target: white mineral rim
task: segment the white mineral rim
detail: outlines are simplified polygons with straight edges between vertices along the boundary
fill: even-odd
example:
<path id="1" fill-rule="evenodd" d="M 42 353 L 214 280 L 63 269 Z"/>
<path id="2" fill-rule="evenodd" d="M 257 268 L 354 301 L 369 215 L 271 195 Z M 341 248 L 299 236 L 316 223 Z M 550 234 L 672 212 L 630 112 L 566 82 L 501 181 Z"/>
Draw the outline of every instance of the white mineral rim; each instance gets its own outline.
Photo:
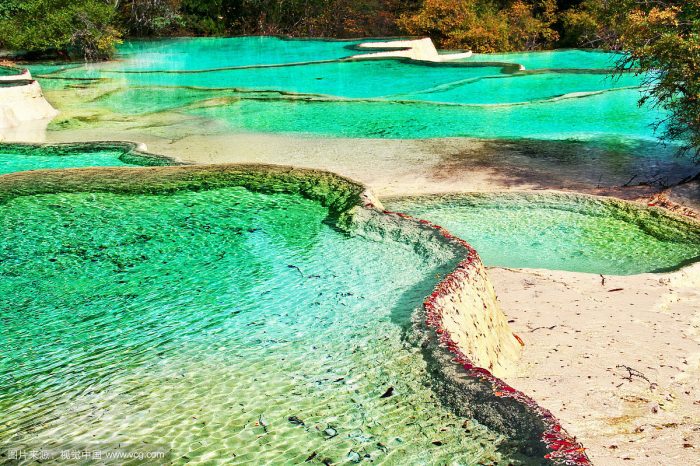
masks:
<path id="1" fill-rule="evenodd" d="M 6 83 L 17 82 L 18 85 L 0 86 L 0 129 L 7 129 L 20 130 L 25 124 L 42 121 L 47 123 L 59 113 L 45 98 L 38 82 L 31 80 L 26 80 L 23 75 L 9 76 L 14 79 L 2 79 Z M 0 140 L 8 136 L 3 137 L 7 131 L 1 131 Z"/>
<path id="2" fill-rule="evenodd" d="M 439 54 L 435 46 L 430 38 L 422 38 L 424 39 L 371 42 L 366 42 L 358 45 L 359 48 L 368 49 L 398 49 L 364 54 L 360 54 L 350 57 L 355 59 L 378 58 L 407 58 L 419 61 L 436 62 L 447 62 L 472 57 L 472 51 L 459 53 L 443 54 Z"/>

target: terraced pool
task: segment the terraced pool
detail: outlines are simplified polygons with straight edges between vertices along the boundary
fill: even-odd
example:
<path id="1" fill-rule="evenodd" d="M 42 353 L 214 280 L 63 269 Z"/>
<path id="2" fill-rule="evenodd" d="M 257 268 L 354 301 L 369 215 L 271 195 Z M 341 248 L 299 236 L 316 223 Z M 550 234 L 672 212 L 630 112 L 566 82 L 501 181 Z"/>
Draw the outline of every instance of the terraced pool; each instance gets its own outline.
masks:
<path id="1" fill-rule="evenodd" d="M 700 258 L 700 224 L 685 218 L 669 214 L 659 209 L 652 210 L 615 200 L 573 195 L 550 194 L 487 194 L 432 196 L 387 200 L 386 207 L 438 223 L 473 245 L 486 265 L 522 268 L 538 268 L 607 274 L 624 275 L 673 269 Z"/>
<path id="2" fill-rule="evenodd" d="M 524 54 L 477 55 L 464 61 L 434 64 L 403 59 L 361 60 L 349 58 L 362 52 L 355 48 L 360 41 L 287 40 L 273 37 L 239 37 L 127 42 L 119 48 L 118 61 L 94 65 L 36 65 L 31 68 L 51 99 L 65 114 L 52 129 L 97 125 L 124 126 L 120 121 L 162 127 L 172 123 L 173 115 L 188 116 L 201 132 L 270 132 L 370 138 L 408 138 L 463 137 L 604 140 L 625 141 L 654 140 L 650 126 L 660 115 L 652 109 L 636 106 L 642 79 L 628 73 L 615 80 L 606 75 L 616 56 L 608 53 L 573 50 Z M 518 71 L 518 64 L 524 64 L 525 70 Z"/>
<path id="3" fill-rule="evenodd" d="M 0 409 L 4 412 L 0 447 L 61 449 L 162 450 L 172 462 L 239 464 L 320 462 L 402 464 L 542 464 L 542 455 L 524 458 L 512 448 L 514 439 L 478 423 L 432 389 L 443 381 L 415 339 L 412 317 L 426 295 L 462 258 L 449 249 L 416 247 L 392 236 L 349 234 L 332 206 L 313 197 L 320 187 L 304 181 L 299 193 L 279 189 L 264 175 L 252 190 L 190 173 L 185 188 L 167 175 L 154 185 L 117 169 L 106 171 L 101 182 L 110 189 L 71 185 L 72 173 L 48 186 L 36 173 L 5 177 L 34 182 L 19 186 L 0 179 L 0 320 Z M 484 137 L 590 141 L 595 146 L 647 148 L 625 157 L 656 155 L 650 125 L 660 114 L 636 105 L 641 79 L 628 74 L 615 81 L 605 76 L 613 55 L 580 51 L 474 57 L 452 64 L 432 64 L 401 60 L 356 60 L 356 42 L 248 38 L 186 39 L 124 43 L 117 61 L 95 65 L 49 64 L 32 66 L 32 71 L 62 113 L 49 130 L 87 128 L 141 130 L 167 138 L 247 132 L 290 133 L 330 137 L 393 138 Z M 489 265 L 546 268 L 612 274 L 629 274 L 675 268 L 700 256 L 700 234 L 694 223 L 658 212 L 591 198 L 549 194 L 458 196 L 392 199 L 387 207 L 440 223 L 473 244 Z M 0 146 L 0 174 L 44 168 L 171 164 L 119 145 L 88 146 Z"/>
<path id="4" fill-rule="evenodd" d="M 0 144 L 0 175 L 10 173 L 29 170 L 108 166 L 157 166 L 173 164 L 169 159 L 143 153 L 137 152 L 134 145 L 128 144 L 110 143 L 98 144 L 92 143 L 90 144 L 32 145 L 14 144 Z"/>
<path id="5" fill-rule="evenodd" d="M 20 75 L 22 71 L 21 69 L 15 67 L 7 66 L 0 65 L 0 78 L 3 78 L 8 79 L 12 77 L 16 77 Z"/>

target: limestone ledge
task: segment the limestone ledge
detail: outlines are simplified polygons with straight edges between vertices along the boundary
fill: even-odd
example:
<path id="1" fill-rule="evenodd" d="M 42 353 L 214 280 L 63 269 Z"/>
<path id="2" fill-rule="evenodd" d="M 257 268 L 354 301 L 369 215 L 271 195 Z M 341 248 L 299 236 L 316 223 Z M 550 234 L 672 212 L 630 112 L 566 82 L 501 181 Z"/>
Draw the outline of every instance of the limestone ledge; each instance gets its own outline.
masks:
<path id="1" fill-rule="evenodd" d="M 0 75 L 0 82 L 6 82 L 26 80 L 32 80 L 31 72 L 27 69 L 17 69 L 17 74 Z M 14 68 L 10 68 L 13 70 L 14 72 Z"/>
<path id="2" fill-rule="evenodd" d="M 377 52 L 356 55 L 352 57 L 357 59 L 380 58 L 407 58 L 418 61 L 437 62 L 446 62 L 471 57 L 473 52 L 468 52 L 445 54 L 439 54 L 435 46 L 430 38 L 423 38 L 412 40 L 400 40 L 362 43 L 357 46 L 358 49 L 377 49 L 382 50 Z"/>
<path id="3" fill-rule="evenodd" d="M 14 75 L 12 80 L 4 80 L 0 89 L 0 128 L 15 128 L 19 127 L 25 123 L 41 120 L 49 120 L 56 116 L 58 113 L 45 99 L 40 86 L 38 82 L 31 80 L 18 80 Z"/>

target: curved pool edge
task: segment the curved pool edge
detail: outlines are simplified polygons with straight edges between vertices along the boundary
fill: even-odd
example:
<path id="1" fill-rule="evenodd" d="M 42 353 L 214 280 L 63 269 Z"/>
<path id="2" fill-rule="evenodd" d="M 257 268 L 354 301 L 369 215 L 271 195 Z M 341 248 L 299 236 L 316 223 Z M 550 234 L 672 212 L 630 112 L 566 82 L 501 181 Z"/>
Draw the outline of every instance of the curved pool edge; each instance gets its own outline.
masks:
<path id="1" fill-rule="evenodd" d="M 0 65 L 0 70 L 5 69 L 14 73 L 10 74 L 0 74 L 0 82 L 25 81 L 32 80 L 32 75 L 28 69 L 19 67 L 13 66 Z"/>
<path id="2" fill-rule="evenodd" d="M 424 302 L 422 312 L 414 321 L 414 328 L 419 336 L 430 370 L 453 383 L 436 388 L 439 395 L 461 415 L 473 417 L 483 424 L 521 440 L 515 447 L 529 456 L 540 456 L 553 464 L 586 466 L 592 464 L 581 444 L 565 430 L 558 419 L 547 409 L 541 406 L 532 398 L 513 387 L 487 369 L 476 364 L 459 342 L 460 333 L 450 323 L 444 302 L 454 300 L 460 292 L 469 288 L 485 288 L 496 298 L 493 288 L 477 252 L 465 241 L 456 237 L 440 226 L 426 220 L 418 220 L 406 214 L 384 210 L 383 213 L 401 218 L 435 230 L 448 241 L 456 241 L 467 251 L 467 255 L 450 274 L 438 283 L 433 292 Z M 521 338 L 512 333 L 518 344 L 524 346 Z M 485 302 L 483 310 L 488 311 Z M 469 407 L 478 406 L 478 410 Z"/>
<path id="3" fill-rule="evenodd" d="M 437 283 L 433 292 L 414 316 L 414 325 L 439 396 L 459 414 L 473 417 L 483 424 L 508 436 L 508 444 L 531 459 L 551 464 L 590 465 L 583 447 L 569 435 L 553 415 L 525 394 L 511 387 L 492 373 L 505 370 L 520 350 L 520 339 L 512 333 L 499 306 L 484 267 L 474 249 L 465 241 L 455 237 L 440 226 L 402 214 L 387 211 L 362 184 L 326 171 L 275 165 L 247 164 L 154 167 L 88 168 L 18 172 L 0 176 L 0 204 L 21 196 L 92 191 L 132 194 L 165 194 L 182 190 L 204 190 L 238 185 L 252 191 L 296 193 L 327 206 L 336 226 L 351 234 L 358 234 L 373 238 L 388 236 L 426 252 L 447 247 L 461 258 L 455 269 Z M 466 332 L 469 323 L 476 331 Z"/>

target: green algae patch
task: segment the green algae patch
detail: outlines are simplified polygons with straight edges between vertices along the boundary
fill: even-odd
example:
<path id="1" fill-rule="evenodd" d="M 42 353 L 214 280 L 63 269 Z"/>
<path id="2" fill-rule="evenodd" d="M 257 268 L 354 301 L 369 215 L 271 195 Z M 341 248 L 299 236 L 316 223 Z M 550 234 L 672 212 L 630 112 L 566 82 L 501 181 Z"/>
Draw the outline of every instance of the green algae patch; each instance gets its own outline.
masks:
<path id="1" fill-rule="evenodd" d="M 31 173 L 13 173 L 0 178 L 0 204 L 16 197 L 43 194 L 81 192 L 109 192 L 119 194 L 171 194 L 182 190 L 203 191 L 238 186 L 260 193 L 296 193 L 322 204 L 333 215 L 339 216 L 360 203 L 360 195 L 364 190 L 363 186 L 350 180 L 327 172 L 272 165 L 212 165 L 206 166 L 154 167 L 149 169 L 89 168 L 42 172 L 40 178 Z"/>
<path id="2" fill-rule="evenodd" d="M 398 198 L 387 201 L 388 207 L 439 223 L 475 246 L 486 265 L 495 266 L 535 268 L 622 275 L 673 270 L 700 258 L 700 226 L 697 221 L 661 209 L 608 198 L 562 193 L 488 193 L 484 194 L 444 195 Z"/>

